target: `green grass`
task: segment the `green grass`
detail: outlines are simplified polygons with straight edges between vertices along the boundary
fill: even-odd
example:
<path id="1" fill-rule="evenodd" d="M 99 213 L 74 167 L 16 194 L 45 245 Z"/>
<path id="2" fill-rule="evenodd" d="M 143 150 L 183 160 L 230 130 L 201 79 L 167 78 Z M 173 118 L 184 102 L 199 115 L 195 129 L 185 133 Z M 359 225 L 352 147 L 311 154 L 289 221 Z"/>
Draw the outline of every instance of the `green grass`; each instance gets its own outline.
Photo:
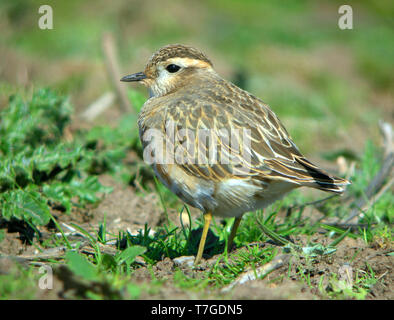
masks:
<path id="1" fill-rule="evenodd" d="M 371 287 L 379 281 L 376 276 L 371 267 L 366 263 L 367 267 L 367 271 L 361 270 L 357 270 L 354 282 L 350 283 L 347 281 L 342 279 L 338 279 L 338 274 L 333 274 L 329 275 L 328 280 L 328 285 L 325 289 L 321 284 L 324 280 L 324 276 L 321 277 L 321 281 L 319 286 L 319 290 L 323 297 L 327 299 L 355 299 L 360 300 L 365 299 L 368 294 Z"/>
<path id="2" fill-rule="evenodd" d="M 31 101 L 25 101 L 19 96 L 10 97 L 9 106 L 1 112 L 0 131 L 2 138 L 0 145 L 0 160 L 2 164 L 0 171 L 0 206 L 3 218 L 9 220 L 14 218 L 24 220 L 33 226 L 46 225 L 50 219 L 50 205 L 57 205 L 63 210 L 70 213 L 73 205 L 72 198 L 78 197 L 77 207 L 98 201 L 97 193 L 110 191 L 99 184 L 96 176 L 86 174 L 92 164 L 94 156 L 88 149 L 77 143 L 69 143 L 61 141 L 64 129 L 70 119 L 71 109 L 66 99 L 46 90 L 40 90 L 32 95 Z"/>
<path id="3" fill-rule="evenodd" d="M 32 299 L 37 299 L 37 286 L 39 279 L 39 275 L 36 269 L 31 267 L 27 270 L 20 266 L 15 266 L 6 274 L 0 274 L 0 300 Z"/>

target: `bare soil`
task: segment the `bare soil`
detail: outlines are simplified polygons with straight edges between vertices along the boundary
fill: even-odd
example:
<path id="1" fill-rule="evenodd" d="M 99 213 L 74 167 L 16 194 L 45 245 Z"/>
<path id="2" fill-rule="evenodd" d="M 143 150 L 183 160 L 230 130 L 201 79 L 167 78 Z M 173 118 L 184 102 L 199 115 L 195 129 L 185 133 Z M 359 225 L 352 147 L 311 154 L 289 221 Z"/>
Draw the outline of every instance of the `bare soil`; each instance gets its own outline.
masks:
<path id="1" fill-rule="evenodd" d="M 373 243 L 370 247 L 361 240 L 347 237 L 338 245 L 338 249 L 333 255 L 316 259 L 311 262 L 298 257 L 292 257 L 291 265 L 287 264 L 269 274 L 265 278 L 249 281 L 226 292 L 219 288 L 208 286 L 201 290 L 181 288 L 174 283 L 174 273 L 179 272 L 197 279 L 206 277 L 207 272 L 220 256 L 216 255 L 202 261 L 201 266 L 195 270 L 186 264 L 178 265 L 166 256 L 152 267 L 142 264 L 133 272 L 130 280 L 140 285 L 142 289 L 140 299 L 304 299 L 327 299 L 319 290 L 319 286 L 329 290 L 331 285 L 328 281 L 333 274 L 338 275 L 342 266 L 351 266 L 354 280 L 357 272 L 359 277 L 372 269 L 379 280 L 371 289 L 366 299 L 394 299 L 394 257 L 386 254 L 393 250 L 392 244 Z M 157 195 L 153 193 L 141 195 L 131 186 L 125 187 L 109 176 L 104 175 L 99 178 L 104 185 L 114 187 L 113 192 L 106 196 L 96 208 L 91 208 L 68 215 L 60 212 L 53 212 L 60 224 L 74 222 L 87 230 L 96 230 L 106 217 L 108 231 L 115 235 L 121 230 L 135 233 L 144 228 L 145 222 L 153 229 L 165 222 L 165 215 Z M 36 246 L 41 246 L 27 225 L 15 221 L 9 222 L 1 221 L 0 228 L 5 235 L 0 244 L 0 274 L 11 273 L 15 264 L 27 265 L 27 261 L 17 258 L 38 253 Z M 50 299 L 67 298 L 67 290 L 71 290 L 63 273 L 55 273 L 54 289 L 50 293 L 36 292 L 39 299 Z M 299 244 L 306 244 L 308 240 L 326 245 L 331 241 L 323 235 L 317 234 L 310 239 L 299 237 L 292 239 Z M 179 225 L 179 217 L 175 210 L 169 212 L 169 218 Z M 56 230 L 49 225 L 41 230 L 43 237 Z M 255 243 L 261 246 L 273 245 L 268 243 Z M 235 250 L 249 250 L 247 246 Z M 310 279 L 309 285 L 305 282 L 306 277 Z M 196 212 L 193 211 L 192 218 L 196 218 Z M 156 286 L 158 280 L 162 284 Z M 35 246 L 29 244 L 29 239 Z"/>
<path id="2" fill-rule="evenodd" d="M 210 269 L 220 256 L 218 255 L 202 262 L 200 268 L 195 270 L 186 265 L 177 266 L 171 259 L 167 258 L 159 262 L 150 270 L 146 267 L 140 268 L 133 273 L 133 279 L 138 283 L 148 283 L 155 279 L 165 280 L 165 285 L 152 295 L 147 293 L 141 298 L 150 299 L 189 299 L 195 297 L 233 299 L 325 299 L 329 297 L 322 295 L 319 291 L 320 276 L 324 276 L 321 286 L 330 291 L 330 285 L 328 280 L 332 274 L 339 274 L 341 267 L 349 265 L 352 269 L 354 278 L 357 271 L 361 277 L 365 272 L 370 272 L 369 265 L 379 280 L 372 288 L 366 299 L 394 299 L 394 276 L 393 272 L 394 258 L 385 254 L 389 251 L 380 248 L 368 247 L 360 240 L 347 238 L 340 243 L 336 253 L 331 256 L 317 259 L 311 263 L 293 256 L 291 266 L 287 264 L 269 274 L 263 279 L 256 279 L 235 287 L 229 292 L 224 293 L 222 289 L 211 288 L 202 293 L 182 291 L 172 285 L 174 272 L 178 270 L 191 277 L 198 278 L 205 276 L 205 272 Z M 319 235 L 313 238 L 316 243 L 328 244 L 328 239 L 323 236 Z M 307 275 L 309 275 L 310 285 L 306 285 L 299 273 L 301 269 Z M 306 244 L 306 236 L 295 240 L 300 244 Z M 236 250 L 249 250 L 244 247 Z"/>

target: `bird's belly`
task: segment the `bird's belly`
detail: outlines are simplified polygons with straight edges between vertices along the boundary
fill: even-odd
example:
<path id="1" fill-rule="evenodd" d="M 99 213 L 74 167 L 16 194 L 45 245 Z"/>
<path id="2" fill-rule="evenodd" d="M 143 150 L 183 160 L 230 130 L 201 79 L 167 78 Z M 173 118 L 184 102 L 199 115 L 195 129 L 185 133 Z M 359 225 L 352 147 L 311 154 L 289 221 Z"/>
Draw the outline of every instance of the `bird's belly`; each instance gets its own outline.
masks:
<path id="1" fill-rule="evenodd" d="M 172 164 L 166 165 L 158 164 L 154 164 L 153 167 L 156 175 L 162 183 L 183 201 L 192 206 L 198 208 L 204 212 L 212 212 L 217 205 L 217 203 L 213 196 L 214 194 L 214 182 L 204 180 L 187 174 L 179 166 Z"/>
<path id="2" fill-rule="evenodd" d="M 238 217 L 246 212 L 253 211 L 264 208 L 283 197 L 288 192 L 292 190 L 295 186 L 285 182 L 277 182 L 261 185 L 257 185 L 248 180 L 232 179 L 221 182 L 215 197 L 217 201 L 218 205 L 214 213 L 214 215 L 225 217 Z"/>
<path id="3" fill-rule="evenodd" d="M 218 182 L 209 181 L 193 176 L 186 174 L 184 170 L 175 164 L 163 165 L 154 163 L 153 168 L 160 181 L 183 201 L 192 206 L 198 208 L 204 212 L 211 212 L 214 216 L 227 217 L 238 217 L 246 212 L 262 209 L 284 196 L 288 191 L 292 190 L 295 186 L 286 182 L 277 181 L 264 185 L 257 185 L 246 179 L 229 179 Z"/>

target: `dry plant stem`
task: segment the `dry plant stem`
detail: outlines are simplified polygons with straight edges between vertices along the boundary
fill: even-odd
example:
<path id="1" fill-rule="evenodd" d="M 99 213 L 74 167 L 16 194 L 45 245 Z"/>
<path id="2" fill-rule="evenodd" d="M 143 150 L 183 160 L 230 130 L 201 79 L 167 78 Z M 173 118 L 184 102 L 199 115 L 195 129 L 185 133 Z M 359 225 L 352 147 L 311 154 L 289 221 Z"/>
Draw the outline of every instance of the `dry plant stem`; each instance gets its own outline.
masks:
<path id="1" fill-rule="evenodd" d="M 134 111 L 127 97 L 125 87 L 120 84 L 119 80 L 121 76 L 119 69 L 119 65 L 116 54 L 115 46 L 113 37 L 111 33 L 104 33 L 102 40 L 102 46 L 104 54 L 107 71 L 109 75 L 110 80 L 115 89 L 120 102 L 119 106 L 120 106 L 122 112 L 124 113 Z"/>
<path id="2" fill-rule="evenodd" d="M 16 261 L 22 262 L 36 260 L 58 259 L 59 259 L 63 258 L 65 253 L 69 248 L 66 246 L 58 246 L 60 247 L 50 248 L 45 250 L 39 253 L 35 254 L 28 255 L 12 256 L 0 256 L 3 258 L 8 258 L 12 259 Z M 76 247 L 76 244 L 73 244 L 72 247 Z"/>
<path id="3" fill-rule="evenodd" d="M 380 197 L 389 189 L 390 189 L 394 181 L 394 177 L 392 177 L 380 190 L 380 191 L 375 194 L 372 198 L 372 200 L 367 203 L 361 210 L 361 211 L 365 211 L 369 209 L 373 204 L 377 202 Z"/>
<path id="4" fill-rule="evenodd" d="M 222 292 L 228 292 L 237 285 L 241 285 L 249 281 L 255 280 L 258 278 L 263 278 L 273 271 L 279 268 L 288 263 L 291 257 L 291 254 L 283 254 L 277 256 L 270 262 L 254 270 L 250 270 L 239 275 L 236 280 L 235 280 L 227 286 L 222 289 Z"/>
<path id="5" fill-rule="evenodd" d="M 386 156 L 384 160 L 381 168 L 379 171 L 369 184 L 365 191 L 364 195 L 355 201 L 355 208 L 351 212 L 349 216 L 345 221 L 346 224 L 356 217 L 362 212 L 368 210 L 377 200 L 385 191 L 387 191 L 392 183 L 391 178 L 384 188 L 382 188 L 383 183 L 387 177 L 390 177 L 392 170 L 394 162 L 394 154 L 392 136 L 392 128 L 390 124 L 381 122 L 380 125 L 381 131 L 383 135 L 384 147 L 384 153 Z M 376 192 L 378 196 L 373 198 Z M 384 191 L 379 193 L 379 190 Z M 373 199 L 369 201 L 372 197 Z"/>
<path id="6" fill-rule="evenodd" d="M 321 208 L 322 203 L 323 203 L 333 198 L 339 196 L 336 194 L 334 194 L 329 196 L 315 201 L 298 204 L 288 207 L 287 209 L 290 214 L 291 210 L 296 209 L 303 208 L 307 206 L 313 206 L 317 209 L 319 209 L 320 206 Z"/>
<path id="7" fill-rule="evenodd" d="M 50 248 L 45 250 L 39 253 L 35 254 L 28 255 L 12 256 L 0 256 L 3 257 L 8 257 L 17 261 L 25 261 L 40 260 L 55 259 L 59 259 L 63 258 L 65 253 L 69 248 L 65 246 L 58 246 L 60 247 Z M 113 256 L 118 252 L 115 248 L 111 246 L 98 243 L 101 252 L 109 255 Z M 95 252 L 94 248 L 91 247 L 88 241 L 85 240 L 80 244 L 79 249 L 81 252 L 89 254 L 94 254 Z M 72 248 L 76 247 L 76 243 L 72 244 Z"/>
<path id="8" fill-rule="evenodd" d="M 112 92 L 106 92 L 95 101 L 89 105 L 86 109 L 80 116 L 81 118 L 91 122 L 98 116 L 110 107 L 113 103 L 115 99 L 115 94 Z"/>
<path id="9" fill-rule="evenodd" d="M 334 195 L 331 195 L 322 199 L 317 200 L 315 201 L 304 203 L 299 205 L 295 205 L 291 207 L 289 209 L 300 208 L 311 205 L 316 205 L 321 204 L 321 203 L 338 196 L 337 194 L 332 194 Z"/>
<path id="10" fill-rule="evenodd" d="M 348 223 L 332 222 L 323 223 L 326 225 L 346 229 L 348 229 L 349 228 L 353 230 L 357 230 L 359 228 L 367 228 L 369 225 L 370 224 L 362 223 Z M 328 230 L 323 230 L 325 231 L 320 233 L 325 233 L 329 232 Z M 371 224 L 370 225 L 375 225 L 373 224 L 375 223 Z"/>
<path id="11" fill-rule="evenodd" d="M 393 132 L 391 124 L 380 121 L 379 125 L 381 133 L 383 137 L 383 142 L 385 147 L 384 154 L 385 159 L 390 153 L 394 152 L 394 145 L 393 136 Z"/>
<path id="12" fill-rule="evenodd" d="M 390 189 L 394 182 L 394 177 L 391 177 L 391 178 L 380 190 L 374 197 L 374 201 L 376 202 L 388 189 Z"/>

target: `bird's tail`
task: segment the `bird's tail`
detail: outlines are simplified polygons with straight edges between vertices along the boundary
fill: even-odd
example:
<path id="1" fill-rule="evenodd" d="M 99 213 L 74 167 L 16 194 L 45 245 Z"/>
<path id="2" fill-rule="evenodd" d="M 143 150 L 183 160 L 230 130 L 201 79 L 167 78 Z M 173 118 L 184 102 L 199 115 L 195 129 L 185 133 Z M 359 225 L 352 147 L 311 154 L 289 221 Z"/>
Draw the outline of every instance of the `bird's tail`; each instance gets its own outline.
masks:
<path id="1" fill-rule="evenodd" d="M 305 169 L 312 178 L 312 181 L 309 181 L 304 184 L 305 185 L 325 191 L 337 193 L 342 193 L 345 191 L 345 187 L 351 183 L 348 180 L 334 176 L 325 171 L 311 163 L 310 161 L 302 157 L 297 157 L 297 160 Z"/>

